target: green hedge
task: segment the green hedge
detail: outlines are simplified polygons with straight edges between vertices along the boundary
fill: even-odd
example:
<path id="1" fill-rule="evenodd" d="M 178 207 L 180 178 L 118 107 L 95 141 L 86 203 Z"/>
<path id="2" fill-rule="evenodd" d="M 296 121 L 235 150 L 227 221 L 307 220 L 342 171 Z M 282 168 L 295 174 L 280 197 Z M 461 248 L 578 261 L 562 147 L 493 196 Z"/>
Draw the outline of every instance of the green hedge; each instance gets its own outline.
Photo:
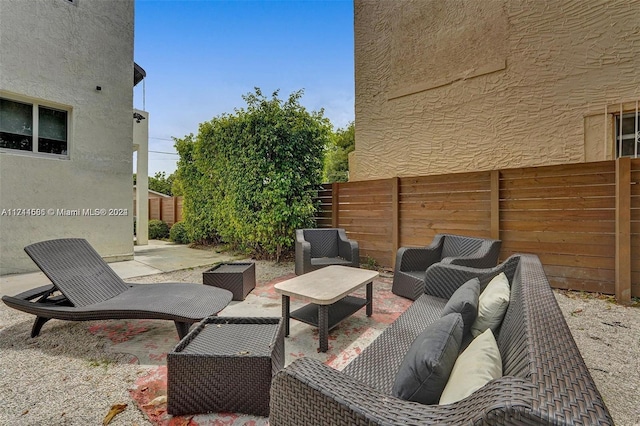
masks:
<path id="1" fill-rule="evenodd" d="M 175 222 L 171 228 L 169 233 L 169 237 L 171 241 L 181 244 L 187 244 L 190 242 L 185 224 L 182 222 Z"/>
<path id="2" fill-rule="evenodd" d="M 274 257 L 278 260 L 283 252 L 293 247 L 295 229 L 312 226 L 315 209 L 313 201 L 322 179 L 324 148 L 328 141 L 331 125 L 321 112 L 309 112 L 299 103 L 302 91 L 291 94 L 287 101 L 279 100 L 277 91 L 269 100 L 258 90 L 242 97 L 248 105 L 243 109 L 237 109 L 234 114 L 224 114 L 200 125 L 198 135 L 176 140 L 176 148 L 180 156 L 176 178 L 182 187 L 184 196 L 183 217 L 189 238 L 193 241 L 210 241 L 219 238 L 234 248 L 253 252 L 259 256 Z"/>
<path id="3" fill-rule="evenodd" d="M 160 220 L 149 220 L 148 227 L 148 239 L 163 239 L 169 237 L 169 226 L 164 222 Z"/>

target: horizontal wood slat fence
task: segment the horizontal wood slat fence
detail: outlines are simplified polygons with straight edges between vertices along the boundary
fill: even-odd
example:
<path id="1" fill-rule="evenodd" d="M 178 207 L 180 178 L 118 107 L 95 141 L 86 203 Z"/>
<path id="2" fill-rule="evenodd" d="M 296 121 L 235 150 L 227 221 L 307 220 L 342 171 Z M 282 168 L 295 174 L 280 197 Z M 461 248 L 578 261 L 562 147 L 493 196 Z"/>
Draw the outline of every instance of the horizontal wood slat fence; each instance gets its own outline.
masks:
<path id="1" fill-rule="evenodd" d="M 182 220 L 182 211 L 183 197 L 166 197 L 150 198 L 148 199 L 149 205 L 148 209 L 149 215 L 149 220 L 155 219 L 164 221 L 171 227 L 173 224 Z"/>
<path id="2" fill-rule="evenodd" d="M 631 297 L 640 297 L 640 184 L 640 159 L 622 158 L 610 161 L 427 176 L 326 184 L 318 194 L 319 210 L 317 217 L 317 227 L 344 227 L 349 237 L 359 241 L 361 258 L 372 258 L 383 267 L 394 268 L 396 250 L 403 246 L 423 246 L 429 244 L 436 233 L 450 233 L 502 239 L 501 261 L 516 252 L 535 253 L 540 257 L 552 286 L 557 288 L 614 294 L 620 302 L 629 302 Z"/>

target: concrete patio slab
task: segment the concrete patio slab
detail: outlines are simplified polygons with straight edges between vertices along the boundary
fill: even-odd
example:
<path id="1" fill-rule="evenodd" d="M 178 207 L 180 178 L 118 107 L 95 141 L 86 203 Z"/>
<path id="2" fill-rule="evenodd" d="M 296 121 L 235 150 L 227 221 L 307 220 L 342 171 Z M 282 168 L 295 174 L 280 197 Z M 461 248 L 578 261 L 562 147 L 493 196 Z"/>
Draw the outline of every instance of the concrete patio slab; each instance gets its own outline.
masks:
<path id="1" fill-rule="evenodd" d="M 137 277 L 190 268 L 201 267 L 234 260 L 233 256 L 223 253 L 218 253 L 213 250 L 191 248 L 185 245 L 155 240 L 150 240 L 148 245 L 142 246 L 134 246 L 134 260 L 115 262 L 108 264 L 122 279 Z M 14 295 L 38 286 L 44 285 L 50 282 L 42 272 L 0 276 L 0 294 Z"/>
<path id="2" fill-rule="evenodd" d="M 190 248 L 184 245 L 161 241 L 151 240 L 147 246 L 134 246 L 134 262 L 155 269 L 157 274 L 158 271 L 165 272 L 210 265 L 235 260 L 235 257 L 225 253 L 219 253 L 210 249 L 200 249 Z M 143 276 L 141 275 L 131 275 L 134 276 Z"/>

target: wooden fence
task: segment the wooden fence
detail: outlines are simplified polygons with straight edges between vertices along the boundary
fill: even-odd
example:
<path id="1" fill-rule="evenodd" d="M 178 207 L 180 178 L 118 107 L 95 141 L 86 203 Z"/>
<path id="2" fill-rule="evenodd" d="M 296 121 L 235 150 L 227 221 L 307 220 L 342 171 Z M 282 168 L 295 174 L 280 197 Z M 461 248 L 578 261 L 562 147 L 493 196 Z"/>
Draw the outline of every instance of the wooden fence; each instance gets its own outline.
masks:
<path id="1" fill-rule="evenodd" d="M 324 185 L 319 194 L 320 208 L 317 219 L 319 227 L 345 227 L 349 237 L 359 241 L 361 257 L 370 257 L 383 267 L 393 268 L 397 249 L 403 246 L 428 245 L 436 233 L 452 233 L 502 239 L 501 260 L 516 252 L 535 253 L 540 257 L 552 287 L 614 294 L 622 303 L 633 297 L 640 297 L 640 184 L 640 159 L 623 158 L 612 161 L 441 175 L 340 183 Z"/>
<path id="2" fill-rule="evenodd" d="M 170 226 L 182 220 L 182 211 L 183 197 L 161 197 L 157 198 L 148 198 L 149 205 L 148 209 L 149 215 L 149 220 L 155 219 L 164 221 Z"/>

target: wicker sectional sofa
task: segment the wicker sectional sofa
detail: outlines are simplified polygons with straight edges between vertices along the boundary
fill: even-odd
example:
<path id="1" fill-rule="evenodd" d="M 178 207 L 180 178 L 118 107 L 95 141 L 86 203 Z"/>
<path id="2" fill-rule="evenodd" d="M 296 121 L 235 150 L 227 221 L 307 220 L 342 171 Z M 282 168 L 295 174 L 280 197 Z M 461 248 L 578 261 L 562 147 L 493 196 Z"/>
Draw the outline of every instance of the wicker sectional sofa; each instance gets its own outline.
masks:
<path id="1" fill-rule="evenodd" d="M 451 266 L 447 268 L 432 268 L 425 293 L 369 346 L 342 371 L 335 370 L 314 359 L 300 358 L 274 376 L 271 389 L 270 420 L 271 426 L 290 425 L 350 425 L 501 424 L 613 425 L 610 414 L 580 354 L 551 290 L 539 259 L 533 255 L 515 254 L 493 269 L 477 269 L 461 266 Z M 448 299 L 458 286 L 475 276 L 479 277 L 483 288 L 499 272 L 505 272 L 511 284 L 511 300 L 497 338 L 503 364 L 503 377 L 489 383 L 466 398 L 450 405 L 424 405 L 393 397 L 391 391 L 395 376 L 407 350 L 417 335 L 439 317 Z"/>

